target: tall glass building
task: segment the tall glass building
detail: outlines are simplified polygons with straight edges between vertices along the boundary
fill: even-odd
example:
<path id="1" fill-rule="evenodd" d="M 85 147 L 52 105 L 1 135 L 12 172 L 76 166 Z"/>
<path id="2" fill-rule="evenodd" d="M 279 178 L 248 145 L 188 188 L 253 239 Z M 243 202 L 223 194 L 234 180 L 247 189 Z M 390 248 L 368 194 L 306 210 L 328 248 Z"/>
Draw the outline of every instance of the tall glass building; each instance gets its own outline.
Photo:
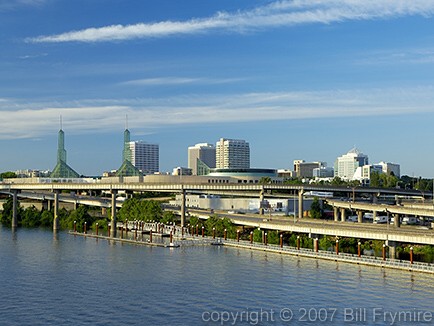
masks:
<path id="1" fill-rule="evenodd" d="M 146 142 L 140 141 L 130 141 L 127 145 L 128 149 L 129 147 L 130 163 L 138 169 L 144 174 L 153 174 L 159 171 L 159 144 L 151 144 Z"/>

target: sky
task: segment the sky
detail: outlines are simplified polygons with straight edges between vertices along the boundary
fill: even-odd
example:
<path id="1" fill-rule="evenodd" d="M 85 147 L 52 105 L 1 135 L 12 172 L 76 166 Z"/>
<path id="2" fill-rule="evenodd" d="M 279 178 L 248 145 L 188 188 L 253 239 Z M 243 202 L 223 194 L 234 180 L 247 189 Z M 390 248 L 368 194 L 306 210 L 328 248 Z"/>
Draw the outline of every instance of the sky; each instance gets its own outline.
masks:
<path id="1" fill-rule="evenodd" d="M 160 144 L 160 171 L 169 171 L 178 166 L 187 166 L 187 148 L 197 143 L 215 143 L 221 138 L 245 139 L 250 145 L 252 168 L 293 169 L 293 160 L 322 161 L 333 167 L 335 159 L 355 147 L 368 156 L 371 164 L 383 161 L 401 164 L 401 174 L 434 178 L 434 152 L 432 148 L 434 113 L 434 1 L 414 0 L 312 0 L 308 1 L 236 0 L 0 0 L 0 171 L 24 169 L 53 169 L 56 164 L 57 138 L 61 116 L 69 165 L 81 175 L 97 175 L 118 168 L 122 164 L 123 131 L 127 125 L 132 139 Z"/>

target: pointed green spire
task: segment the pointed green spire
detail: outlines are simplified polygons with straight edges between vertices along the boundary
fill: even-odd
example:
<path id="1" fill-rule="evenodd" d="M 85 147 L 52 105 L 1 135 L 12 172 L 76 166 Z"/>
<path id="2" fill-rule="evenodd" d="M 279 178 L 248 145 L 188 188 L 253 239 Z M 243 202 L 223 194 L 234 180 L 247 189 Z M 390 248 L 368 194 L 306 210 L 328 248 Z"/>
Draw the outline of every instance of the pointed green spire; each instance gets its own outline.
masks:
<path id="1" fill-rule="evenodd" d="M 50 176 L 52 178 L 78 178 L 79 174 L 72 169 L 72 168 L 67 165 L 66 161 L 67 155 L 64 144 L 64 133 L 62 129 L 62 124 L 60 131 L 59 129 L 58 138 L 57 163 Z"/>

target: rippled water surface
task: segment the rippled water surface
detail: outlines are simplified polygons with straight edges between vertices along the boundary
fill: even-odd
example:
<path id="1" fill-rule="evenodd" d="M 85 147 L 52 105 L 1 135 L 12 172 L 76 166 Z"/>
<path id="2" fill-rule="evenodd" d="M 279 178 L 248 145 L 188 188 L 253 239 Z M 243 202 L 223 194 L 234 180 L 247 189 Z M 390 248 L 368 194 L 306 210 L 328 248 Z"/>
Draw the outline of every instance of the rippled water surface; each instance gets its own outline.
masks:
<path id="1" fill-rule="evenodd" d="M 60 233 L 55 236 L 48 230 L 30 230 L 20 229 L 16 232 L 0 227 L 0 325 L 233 325 L 282 325 L 311 323 L 360 325 L 373 324 L 385 325 L 434 324 L 433 300 L 434 296 L 434 277 L 430 275 L 286 256 L 261 252 L 213 246 L 166 248 L 139 246 L 116 243 Z"/>

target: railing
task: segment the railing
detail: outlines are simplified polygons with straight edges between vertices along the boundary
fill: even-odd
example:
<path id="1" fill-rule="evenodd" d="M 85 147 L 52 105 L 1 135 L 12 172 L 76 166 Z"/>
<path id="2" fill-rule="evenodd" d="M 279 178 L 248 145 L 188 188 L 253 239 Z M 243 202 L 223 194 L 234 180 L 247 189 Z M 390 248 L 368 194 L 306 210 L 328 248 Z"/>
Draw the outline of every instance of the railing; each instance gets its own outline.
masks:
<path id="1" fill-rule="evenodd" d="M 226 245 L 255 249 L 269 251 L 286 253 L 294 255 L 327 259 L 332 260 L 345 261 L 355 263 L 379 266 L 422 271 L 428 271 L 434 273 L 434 264 L 418 262 L 414 262 L 391 259 L 371 256 L 362 255 L 359 257 L 358 255 L 343 253 L 336 254 L 336 252 L 320 250 L 317 252 L 311 249 L 290 247 L 286 246 L 281 247 L 277 245 L 270 244 L 266 245 L 261 243 L 251 243 L 247 241 L 238 241 L 231 239 L 221 241 Z"/>

